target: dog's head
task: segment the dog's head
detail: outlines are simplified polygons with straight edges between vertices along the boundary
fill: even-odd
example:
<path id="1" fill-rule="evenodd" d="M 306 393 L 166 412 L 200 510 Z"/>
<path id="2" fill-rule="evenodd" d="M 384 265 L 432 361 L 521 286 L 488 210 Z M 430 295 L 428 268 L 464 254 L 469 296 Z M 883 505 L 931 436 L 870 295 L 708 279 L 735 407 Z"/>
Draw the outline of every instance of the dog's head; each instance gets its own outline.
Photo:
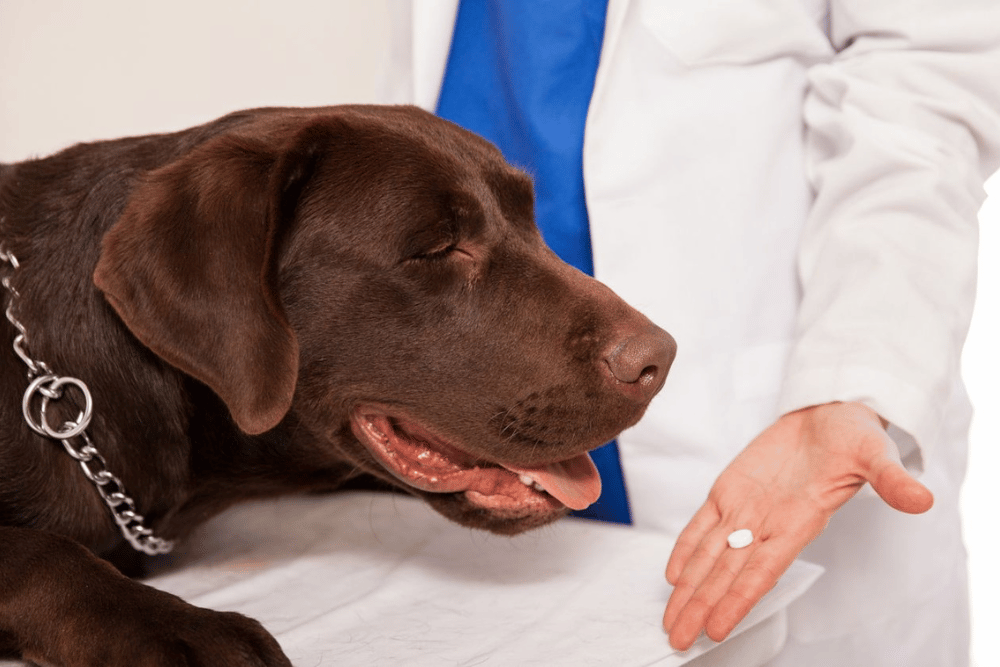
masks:
<path id="1" fill-rule="evenodd" d="M 337 457 L 424 498 L 445 515 L 463 523 L 500 532 L 518 532 L 594 502 L 600 491 L 600 481 L 587 453 L 636 422 L 662 384 L 675 353 L 673 340 L 605 287 L 560 261 L 544 244 L 534 223 L 531 179 L 507 164 L 493 145 L 445 121 L 410 107 L 344 107 L 319 110 L 273 110 L 248 113 L 148 175 L 133 193 L 121 218 L 106 236 L 94 280 L 134 335 L 161 358 L 211 388 L 224 402 L 237 426 L 250 435 L 270 430 L 291 414 L 319 445 L 316 461 Z"/>

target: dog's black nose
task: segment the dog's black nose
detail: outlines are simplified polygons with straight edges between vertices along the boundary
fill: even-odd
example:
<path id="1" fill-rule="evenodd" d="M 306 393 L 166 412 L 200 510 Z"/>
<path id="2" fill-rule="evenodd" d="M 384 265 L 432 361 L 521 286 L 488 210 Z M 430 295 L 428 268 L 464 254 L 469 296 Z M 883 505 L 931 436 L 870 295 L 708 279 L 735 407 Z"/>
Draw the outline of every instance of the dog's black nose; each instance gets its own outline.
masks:
<path id="1" fill-rule="evenodd" d="M 655 326 L 650 329 L 630 336 L 616 346 L 605 358 L 620 391 L 637 401 L 648 402 L 662 387 L 676 354 L 676 341 L 665 331 Z"/>

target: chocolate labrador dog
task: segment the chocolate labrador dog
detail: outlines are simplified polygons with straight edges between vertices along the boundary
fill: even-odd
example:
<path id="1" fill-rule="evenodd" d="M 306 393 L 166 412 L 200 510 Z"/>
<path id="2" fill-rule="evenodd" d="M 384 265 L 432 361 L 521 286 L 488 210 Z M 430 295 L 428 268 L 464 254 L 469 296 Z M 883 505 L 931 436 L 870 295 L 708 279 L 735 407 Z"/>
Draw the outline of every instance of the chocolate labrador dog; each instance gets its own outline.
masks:
<path id="1" fill-rule="evenodd" d="M 533 221 L 533 184 L 487 141 L 412 107 L 351 106 L 316 109 L 266 109 L 241 112 L 180 133 L 79 145 L 48 158 L 0 167 L 0 239 L 8 307 L 7 354 L 0 350 L 0 654 L 61 666 L 289 665 L 280 647 L 258 623 L 239 615 L 200 609 L 125 576 L 105 559 L 122 552 L 122 540 L 153 554 L 233 503 L 252 498 L 376 484 L 414 493 L 456 522 L 508 535 L 544 524 L 597 499 L 601 483 L 587 452 L 636 422 L 662 384 L 675 352 L 674 340 L 602 285 L 561 262 L 545 245 Z"/>

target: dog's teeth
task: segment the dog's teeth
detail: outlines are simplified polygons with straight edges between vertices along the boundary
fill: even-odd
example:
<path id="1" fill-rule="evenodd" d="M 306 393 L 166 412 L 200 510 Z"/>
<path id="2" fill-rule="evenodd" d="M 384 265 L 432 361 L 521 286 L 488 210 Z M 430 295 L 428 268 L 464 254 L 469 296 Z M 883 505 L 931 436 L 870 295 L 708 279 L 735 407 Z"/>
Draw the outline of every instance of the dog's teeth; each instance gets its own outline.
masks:
<path id="1" fill-rule="evenodd" d="M 535 490 L 539 492 L 545 492 L 544 487 L 538 482 L 529 476 L 525 474 L 520 474 L 518 478 L 520 482 L 526 486 Z"/>

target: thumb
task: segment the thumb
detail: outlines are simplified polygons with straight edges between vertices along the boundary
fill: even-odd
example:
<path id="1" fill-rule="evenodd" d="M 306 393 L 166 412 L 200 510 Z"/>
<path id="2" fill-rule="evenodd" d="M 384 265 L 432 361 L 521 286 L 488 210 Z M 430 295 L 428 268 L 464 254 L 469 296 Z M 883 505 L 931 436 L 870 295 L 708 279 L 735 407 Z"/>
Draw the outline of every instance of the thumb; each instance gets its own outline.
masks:
<path id="1" fill-rule="evenodd" d="M 901 464 L 896 444 L 886 435 L 886 444 L 885 451 L 871 461 L 867 479 L 877 494 L 888 504 L 895 509 L 906 513 L 915 514 L 923 513 L 930 509 L 934 501 L 932 492 L 924 485 L 907 472 Z"/>

